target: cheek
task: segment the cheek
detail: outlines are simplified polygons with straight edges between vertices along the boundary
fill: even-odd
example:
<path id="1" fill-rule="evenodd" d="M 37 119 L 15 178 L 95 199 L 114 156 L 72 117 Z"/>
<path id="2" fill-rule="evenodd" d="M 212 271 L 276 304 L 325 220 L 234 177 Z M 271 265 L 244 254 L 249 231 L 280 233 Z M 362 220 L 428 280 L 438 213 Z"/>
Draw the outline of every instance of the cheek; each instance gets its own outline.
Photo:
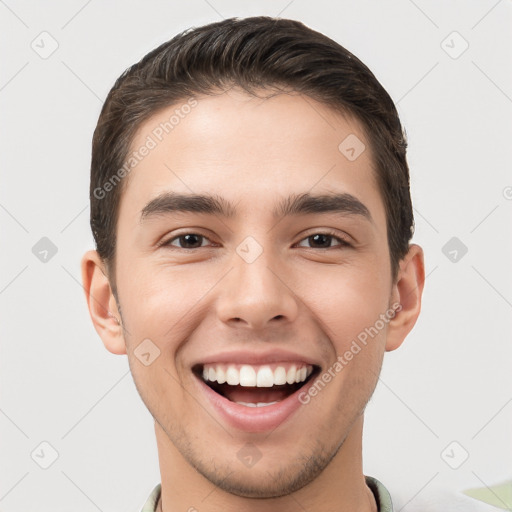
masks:
<path id="1" fill-rule="evenodd" d="M 119 297 L 123 311 L 123 319 L 126 329 L 125 338 L 131 371 L 140 396 L 152 414 L 161 418 L 163 414 L 168 414 L 169 425 L 175 420 L 178 413 L 182 415 L 195 414 L 192 410 L 183 413 L 190 398 L 185 391 L 188 381 L 191 377 L 184 362 L 184 353 L 194 332 L 212 311 L 212 301 L 217 291 L 216 287 L 227 270 L 205 265 L 188 265 L 172 266 L 159 262 L 151 264 L 140 262 L 135 258 L 119 270 L 118 275 L 123 277 L 118 282 Z M 158 356 L 150 366 L 144 366 L 138 357 L 142 343 L 149 343 L 144 340 L 150 340 L 149 346 L 155 345 Z"/>
<path id="2" fill-rule="evenodd" d="M 138 269 L 134 266 L 118 286 L 119 295 L 123 311 L 123 317 L 127 331 L 125 335 L 127 345 L 133 350 L 145 339 L 149 339 L 156 344 L 164 357 L 171 363 L 180 345 L 188 338 L 201 317 L 206 314 L 209 306 L 209 293 L 219 279 L 214 272 L 191 272 L 190 268 L 166 268 L 162 266 L 156 266 Z"/>
<path id="3" fill-rule="evenodd" d="M 322 323 L 321 327 L 332 342 L 337 353 L 345 351 L 352 341 L 367 329 L 372 327 L 383 313 L 388 310 L 389 283 L 382 279 L 382 275 L 379 270 L 371 271 L 366 265 L 364 269 L 328 268 L 321 272 L 316 272 L 314 276 L 303 276 L 304 287 L 308 283 L 307 301 L 305 301 L 313 312 L 315 317 Z"/>
<path id="4" fill-rule="evenodd" d="M 168 426 L 174 425 L 178 411 L 183 410 L 188 401 L 182 385 L 183 376 L 177 356 L 181 347 L 189 337 L 197 320 L 198 306 L 201 298 L 207 291 L 204 286 L 197 286 L 196 279 L 185 279 L 183 275 L 164 276 L 162 272 L 137 272 L 133 270 L 118 289 L 123 312 L 123 319 L 126 323 L 125 338 L 130 369 L 139 394 L 151 413 L 162 420 Z"/>

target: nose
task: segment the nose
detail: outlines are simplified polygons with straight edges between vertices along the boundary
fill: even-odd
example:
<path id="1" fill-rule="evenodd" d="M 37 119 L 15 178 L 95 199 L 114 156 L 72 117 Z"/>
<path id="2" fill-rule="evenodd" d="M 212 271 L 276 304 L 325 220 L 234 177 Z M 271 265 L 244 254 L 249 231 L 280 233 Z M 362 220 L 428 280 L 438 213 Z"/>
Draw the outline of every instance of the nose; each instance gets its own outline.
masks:
<path id="1" fill-rule="evenodd" d="M 217 305 L 217 312 L 220 320 L 229 325 L 241 325 L 256 330 L 260 330 L 270 327 L 292 322 L 296 319 L 299 309 L 299 300 L 293 290 L 293 284 L 290 280 L 289 273 L 284 273 L 283 268 L 267 251 L 263 251 L 255 261 L 247 261 L 235 254 L 233 261 L 235 268 L 230 271 L 223 282 L 223 288 L 218 298 Z"/>

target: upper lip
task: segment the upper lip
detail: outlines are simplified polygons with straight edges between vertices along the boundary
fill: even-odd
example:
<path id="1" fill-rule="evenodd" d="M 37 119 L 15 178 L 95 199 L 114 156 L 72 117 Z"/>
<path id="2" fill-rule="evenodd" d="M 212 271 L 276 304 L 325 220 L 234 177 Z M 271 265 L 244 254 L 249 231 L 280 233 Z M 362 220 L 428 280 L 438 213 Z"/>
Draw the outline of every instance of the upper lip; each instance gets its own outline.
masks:
<path id="1" fill-rule="evenodd" d="M 302 355 L 292 352 L 274 348 L 275 349 L 265 351 L 249 350 L 234 350 L 221 352 L 207 356 L 195 362 L 192 367 L 200 365 L 219 363 L 244 364 L 260 365 L 283 362 L 302 363 L 315 366 L 320 366 L 318 361 L 308 356 Z"/>

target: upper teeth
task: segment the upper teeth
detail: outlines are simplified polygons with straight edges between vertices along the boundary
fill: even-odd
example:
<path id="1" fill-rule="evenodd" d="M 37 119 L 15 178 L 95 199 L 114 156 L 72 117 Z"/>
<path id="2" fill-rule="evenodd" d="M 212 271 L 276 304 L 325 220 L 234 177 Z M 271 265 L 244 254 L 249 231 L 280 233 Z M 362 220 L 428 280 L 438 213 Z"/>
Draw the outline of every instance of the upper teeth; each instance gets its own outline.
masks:
<path id="1" fill-rule="evenodd" d="M 271 365 L 255 366 L 246 364 L 240 365 L 231 364 L 227 365 L 219 364 L 205 364 L 203 367 L 203 377 L 204 381 L 217 382 L 220 384 L 226 383 L 230 385 L 236 385 L 258 387 L 270 387 L 277 385 L 290 384 L 304 382 L 314 369 L 311 365 Z"/>

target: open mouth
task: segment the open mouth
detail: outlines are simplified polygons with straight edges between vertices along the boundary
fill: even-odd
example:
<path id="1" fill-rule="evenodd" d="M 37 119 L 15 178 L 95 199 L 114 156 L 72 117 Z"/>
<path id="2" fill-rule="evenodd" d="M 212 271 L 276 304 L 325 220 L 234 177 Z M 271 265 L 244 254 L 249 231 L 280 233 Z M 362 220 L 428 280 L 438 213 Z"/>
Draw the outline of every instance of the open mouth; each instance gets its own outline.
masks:
<path id="1" fill-rule="evenodd" d="M 263 407 L 272 405 L 285 399 L 300 389 L 319 373 L 320 368 L 314 365 L 299 363 L 277 363 L 262 365 L 236 364 L 216 364 L 195 365 L 193 371 L 197 377 L 215 392 L 230 401 L 248 407 Z"/>

